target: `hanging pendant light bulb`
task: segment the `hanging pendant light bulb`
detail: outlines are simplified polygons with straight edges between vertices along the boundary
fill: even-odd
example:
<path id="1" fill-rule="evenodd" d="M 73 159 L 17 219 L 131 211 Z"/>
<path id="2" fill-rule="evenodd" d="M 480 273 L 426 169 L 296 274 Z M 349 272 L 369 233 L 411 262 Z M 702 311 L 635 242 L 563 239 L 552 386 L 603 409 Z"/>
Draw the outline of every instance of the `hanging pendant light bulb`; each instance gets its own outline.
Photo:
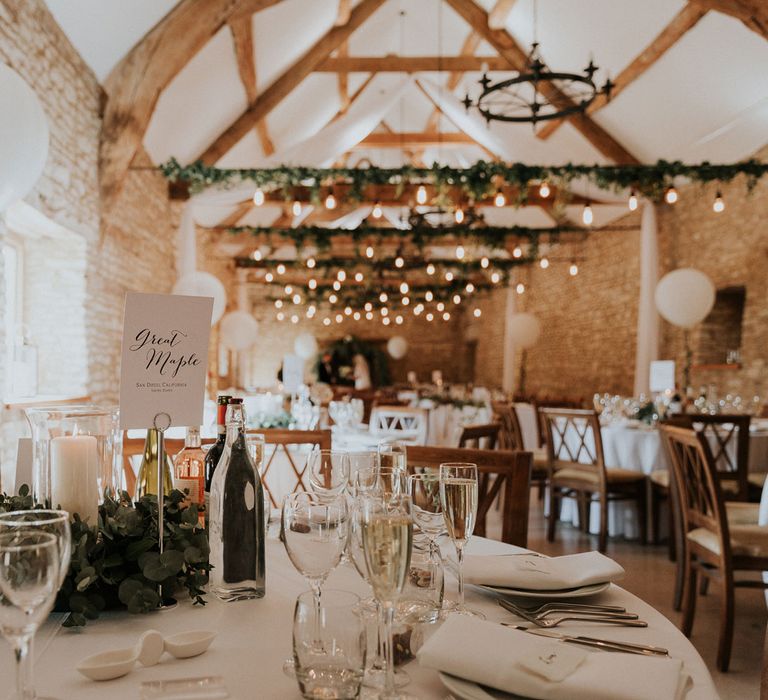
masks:
<path id="1" fill-rule="evenodd" d="M 405 296 L 403 296 L 401 300 L 402 305 L 404 306 L 408 306 L 410 302 L 410 301 L 409 297 Z"/>
<path id="2" fill-rule="evenodd" d="M 520 246 L 516 246 L 513 250 L 513 257 L 515 258 L 519 258 L 521 257 L 523 252 L 521 247 Z"/>
<path id="3" fill-rule="evenodd" d="M 459 225 L 463 223 L 465 216 L 463 209 L 459 206 L 455 211 L 454 216 L 456 225 Z"/>
<path id="4" fill-rule="evenodd" d="M 251 258 L 255 261 L 260 261 L 262 258 L 262 254 L 260 250 L 256 249 L 252 254 Z"/>
<path id="5" fill-rule="evenodd" d="M 365 314 L 365 318 L 369 321 L 373 319 L 373 314 L 371 311 L 367 311 Z"/>
<path id="6" fill-rule="evenodd" d="M 454 294 L 452 298 L 453 303 L 456 305 L 460 304 L 461 302 L 461 296 L 458 294 Z"/>
<path id="7" fill-rule="evenodd" d="M 491 280 L 493 284 L 497 284 L 501 279 L 501 275 L 498 272 L 494 271 L 491 275 Z"/>
<path id="8" fill-rule="evenodd" d="M 310 278 L 308 282 L 308 288 L 311 290 L 315 290 L 317 287 L 317 280 L 314 278 Z"/>
<path id="9" fill-rule="evenodd" d="M 425 293 L 425 299 L 427 302 L 431 302 L 433 300 L 434 296 L 433 292 L 431 290 L 427 290 Z"/>
<path id="10" fill-rule="evenodd" d="M 292 204 L 292 214 L 295 216 L 300 216 L 302 212 L 302 207 L 301 203 L 297 200 L 294 200 Z"/>
<path id="11" fill-rule="evenodd" d="M 340 291 L 341 287 L 341 283 L 339 280 L 335 280 L 332 285 L 334 291 Z"/>
<path id="12" fill-rule="evenodd" d="M 486 269 L 489 267 L 490 262 L 488 258 L 487 257 L 483 257 L 480 262 L 481 268 Z"/>
<path id="13" fill-rule="evenodd" d="M 311 257 L 307 259 L 306 264 L 307 268 L 312 269 L 314 269 L 316 265 L 316 260 L 312 257 Z"/>
<path id="14" fill-rule="evenodd" d="M 298 315 L 297 314 L 293 314 L 290 319 L 293 324 L 297 324 L 299 321 L 300 320 Z"/>
<path id="15" fill-rule="evenodd" d="M 379 300 L 382 304 L 383 303 L 387 302 L 388 298 L 388 296 L 386 292 L 382 292 L 379 296 Z"/>
<path id="16" fill-rule="evenodd" d="M 409 286 L 407 282 L 402 282 L 399 287 L 401 294 L 407 294 L 409 290 Z"/>
<path id="17" fill-rule="evenodd" d="M 361 319 L 361 315 L 359 311 L 355 311 L 353 314 L 353 318 L 355 321 L 359 321 Z"/>
<path id="18" fill-rule="evenodd" d="M 345 270 L 341 269 L 337 271 L 337 277 L 338 281 L 343 282 L 346 280 L 346 274 Z"/>
<path id="19" fill-rule="evenodd" d="M 374 256 L 374 249 L 372 246 L 368 245 L 366 248 L 365 254 L 367 258 L 372 259 Z"/>
<path id="20" fill-rule="evenodd" d="M 263 205 L 265 201 L 265 194 L 261 188 L 257 188 L 253 196 L 253 202 L 255 206 L 259 207 Z"/>
<path id="21" fill-rule="evenodd" d="M 326 326 L 330 326 L 332 322 L 330 318 L 327 317 L 323 319 L 323 325 Z"/>
<path id="22" fill-rule="evenodd" d="M 469 294 L 473 293 L 475 289 L 475 287 L 471 282 L 466 284 L 465 291 Z"/>
<path id="23" fill-rule="evenodd" d="M 551 191 L 548 183 L 545 179 L 540 185 L 539 189 L 539 193 L 540 197 L 545 198 L 549 197 Z"/>
<path id="24" fill-rule="evenodd" d="M 329 297 L 328 299 L 330 304 L 335 304 L 338 300 L 338 299 L 337 295 L 332 293 Z"/>
<path id="25" fill-rule="evenodd" d="M 525 285 L 522 283 L 518 283 L 516 286 L 516 291 L 518 295 L 522 295 L 525 291 Z"/>
<path id="26" fill-rule="evenodd" d="M 284 291 L 287 296 L 289 296 L 293 293 L 293 289 L 291 285 L 287 285 L 284 287 Z"/>
<path id="27" fill-rule="evenodd" d="M 436 270 L 435 266 L 431 263 L 429 263 L 426 268 L 426 272 L 429 276 L 434 275 Z"/>
<path id="28" fill-rule="evenodd" d="M 376 201 L 373 206 L 372 215 L 374 219 L 379 219 L 383 216 L 383 211 L 380 202 Z"/>
<path id="29" fill-rule="evenodd" d="M 280 275 L 285 274 L 286 270 L 285 264 L 279 263 L 276 269 L 276 272 Z"/>
<path id="30" fill-rule="evenodd" d="M 404 265 L 404 260 L 401 256 L 397 256 L 395 260 L 395 266 L 398 268 L 402 268 Z"/>
<path id="31" fill-rule="evenodd" d="M 333 193 L 329 193 L 326 198 L 324 203 L 326 208 L 327 209 L 331 210 L 335 209 L 337 205 L 337 201 Z"/>
<path id="32" fill-rule="evenodd" d="M 285 318 L 285 314 L 281 311 L 276 314 L 276 319 L 279 321 L 283 321 Z"/>
<path id="33" fill-rule="evenodd" d="M 428 312 L 425 316 L 426 320 L 430 322 L 434 320 L 434 314 L 430 312 Z"/>
<path id="34" fill-rule="evenodd" d="M 274 303 L 275 308 L 279 309 L 282 308 L 283 304 L 283 301 L 279 299 L 277 299 Z"/>
<path id="35" fill-rule="evenodd" d="M 447 282 L 449 282 L 453 281 L 454 277 L 453 273 L 450 271 L 446 271 L 444 277 Z"/>
<path id="36" fill-rule="evenodd" d="M 438 302 L 436 305 L 436 310 L 439 312 L 441 312 L 445 310 L 445 304 L 442 302 Z"/>
<path id="37" fill-rule="evenodd" d="M 372 303 L 370 302 L 366 302 L 364 305 L 364 309 L 367 313 L 368 312 L 372 311 L 373 307 Z"/>
<path id="38" fill-rule="evenodd" d="M 427 191 L 425 185 L 420 185 L 417 190 L 416 197 L 417 204 L 422 205 L 426 204 L 427 200 Z"/>
<path id="39" fill-rule="evenodd" d="M 444 321 L 446 321 L 450 320 L 451 316 L 449 312 L 447 312 L 447 311 L 443 313 L 442 317 Z"/>
<path id="40" fill-rule="evenodd" d="M 504 207 L 506 204 L 506 197 L 500 187 L 496 192 L 494 199 L 494 205 L 497 207 Z"/>
<path id="41" fill-rule="evenodd" d="M 628 202 L 628 207 L 630 211 L 635 211 L 638 207 L 638 198 L 635 190 L 632 190 L 629 197 Z"/>
<path id="42" fill-rule="evenodd" d="M 455 254 L 457 259 L 461 260 L 463 259 L 465 255 L 465 251 L 464 247 L 460 244 L 456 246 Z"/>
<path id="43" fill-rule="evenodd" d="M 718 191 L 712 206 L 714 212 L 719 213 L 723 212 L 725 208 L 725 204 L 720 191 Z"/>
<path id="44" fill-rule="evenodd" d="M 293 295 L 292 300 L 295 305 L 297 305 L 301 303 L 301 296 L 297 293 Z"/>
<path id="45" fill-rule="evenodd" d="M 574 277 L 579 274 L 577 273 L 579 272 L 578 265 L 574 262 L 570 264 L 569 270 L 569 274 Z"/>
<path id="46" fill-rule="evenodd" d="M 267 272 L 265 276 L 265 280 L 267 283 L 271 283 L 273 281 L 274 277 L 273 273 L 271 272 Z"/>
<path id="47" fill-rule="evenodd" d="M 549 262 L 548 258 L 545 256 L 541 258 L 540 262 L 540 266 L 543 270 L 548 268 L 550 263 Z"/>
<path id="48" fill-rule="evenodd" d="M 359 272 L 356 272 L 354 277 L 355 281 L 359 283 L 363 281 L 364 280 L 364 276 L 362 272 L 358 271 Z"/>
<path id="49" fill-rule="evenodd" d="M 397 315 L 395 318 L 395 323 L 398 325 L 402 325 L 403 321 L 404 323 L 404 319 L 401 315 Z"/>
<path id="50" fill-rule="evenodd" d="M 667 188 L 664 196 L 666 203 L 671 204 L 669 205 L 675 204 L 678 200 L 678 194 L 676 190 L 673 186 Z"/>
<path id="51" fill-rule="evenodd" d="M 386 326 L 390 325 L 390 321 L 389 317 L 384 317 L 382 320 L 382 324 Z"/>
<path id="52" fill-rule="evenodd" d="M 586 204 L 583 209 L 582 216 L 583 223 L 588 226 L 592 225 L 594 218 L 593 211 L 590 204 Z"/>
<path id="53" fill-rule="evenodd" d="M 476 308 L 473 310 L 473 314 L 475 318 L 477 318 L 481 317 L 482 313 L 482 312 L 480 308 Z"/>

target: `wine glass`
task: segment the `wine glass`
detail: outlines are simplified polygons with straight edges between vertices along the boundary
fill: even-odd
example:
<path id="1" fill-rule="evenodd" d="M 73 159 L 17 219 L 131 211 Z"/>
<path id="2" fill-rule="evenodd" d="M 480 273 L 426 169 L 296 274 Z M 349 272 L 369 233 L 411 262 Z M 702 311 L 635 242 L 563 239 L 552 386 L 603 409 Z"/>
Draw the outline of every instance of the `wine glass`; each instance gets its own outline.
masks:
<path id="1" fill-rule="evenodd" d="M 379 460 L 377 451 L 361 451 L 359 452 L 347 452 L 349 463 L 349 491 L 353 496 L 357 495 L 357 475 L 360 471 L 371 472 L 377 472 Z"/>
<path id="2" fill-rule="evenodd" d="M 405 473 L 407 465 L 406 445 L 400 442 L 394 442 L 392 443 L 386 443 L 379 446 L 379 454 L 380 466 L 399 469 Z"/>
<path id="3" fill-rule="evenodd" d="M 370 494 L 377 487 L 379 476 L 379 468 L 370 468 L 368 469 L 359 469 L 354 475 L 354 493 L 357 498 Z"/>
<path id="4" fill-rule="evenodd" d="M 477 465 L 468 463 L 446 463 L 440 465 L 439 480 L 440 500 L 445 522 L 448 532 L 456 547 L 458 562 L 458 599 L 454 613 L 484 618 L 482 613 L 465 608 L 464 601 L 463 560 L 465 546 L 473 533 L 478 503 L 478 486 Z"/>
<path id="5" fill-rule="evenodd" d="M 286 495 L 282 513 L 282 531 L 284 544 L 289 558 L 294 567 L 306 578 L 314 595 L 316 610 L 319 616 L 322 585 L 330 573 L 340 562 L 348 537 L 348 513 L 345 501 L 339 498 L 331 502 L 318 499 L 316 495 L 304 492 Z"/>
<path id="6" fill-rule="evenodd" d="M 33 685 L 30 642 L 36 631 L 53 606 L 59 586 L 60 555 L 56 537 L 52 534 L 34 527 L 0 533 L 0 629 L 7 640 L 13 645 L 16 662 L 16 690 L 13 700 L 28 700 L 36 697 Z"/>
<path id="7" fill-rule="evenodd" d="M 410 696 L 400 693 L 396 688 L 394 662 L 393 626 L 396 605 L 409 571 L 413 532 L 412 504 L 409 495 L 397 494 L 390 497 L 368 496 L 361 499 L 362 526 L 361 530 L 367 577 L 384 619 L 384 644 L 386 667 L 384 687 L 378 696 L 379 700 L 410 700 Z"/>
<path id="8" fill-rule="evenodd" d="M 323 449 L 316 447 L 309 454 L 306 470 L 308 472 L 311 489 L 318 498 L 325 501 L 332 501 L 344 492 L 348 485 L 350 469 L 349 457 L 346 453 Z"/>

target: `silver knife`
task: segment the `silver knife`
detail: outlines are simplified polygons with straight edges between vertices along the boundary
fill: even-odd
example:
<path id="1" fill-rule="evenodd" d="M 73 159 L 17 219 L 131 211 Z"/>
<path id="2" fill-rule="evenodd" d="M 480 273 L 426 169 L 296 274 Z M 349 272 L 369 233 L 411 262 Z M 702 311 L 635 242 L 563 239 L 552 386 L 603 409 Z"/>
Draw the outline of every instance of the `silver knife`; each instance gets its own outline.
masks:
<path id="1" fill-rule="evenodd" d="M 505 623 L 501 623 L 502 625 L 540 636 L 557 639 L 561 641 L 613 651 L 617 651 L 647 655 L 669 656 L 669 651 L 664 648 L 634 643 L 581 636 L 571 636 L 551 630 L 539 628 L 529 628 L 524 626 Z"/>

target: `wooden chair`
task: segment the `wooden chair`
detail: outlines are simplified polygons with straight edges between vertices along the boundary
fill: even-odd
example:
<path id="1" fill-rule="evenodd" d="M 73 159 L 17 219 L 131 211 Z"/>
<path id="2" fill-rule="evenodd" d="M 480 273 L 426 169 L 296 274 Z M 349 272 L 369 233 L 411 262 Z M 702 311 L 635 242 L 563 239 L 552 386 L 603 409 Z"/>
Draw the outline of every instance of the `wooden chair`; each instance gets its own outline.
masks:
<path id="1" fill-rule="evenodd" d="M 623 500 L 635 500 L 638 505 L 638 520 L 641 543 L 646 541 L 646 486 L 645 475 L 640 471 L 618 468 L 606 468 L 598 416 L 594 411 L 582 409 L 563 409 L 543 408 L 540 413 L 544 416 L 548 434 L 547 447 L 550 466 L 548 486 L 549 500 L 548 528 L 547 535 L 549 542 L 554 540 L 555 526 L 559 513 L 559 500 L 564 496 L 577 497 L 581 524 L 589 532 L 589 512 L 593 495 L 597 496 L 600 509 L 599 551 L 604 552 L 606 548 L 608 529 L 608 502 Z"/>
<path id="2" fill-rule="evenodd" d="M 516 407 L 514 402 L 495 402 L 491 403 L 495 420 L 501 424 L 502 428 L 500 434 L 500 448 L 510 450 L 525 450 L 523 435 Z M 539 497 L 543 498 L 549 471 L 549 463 L 546 450 L 539 448 L 533 450 L 533 465 L 531 483 L 538 485 Z"/>
<path id="3" fill-rule="evenodd" d="M 734 604 L 734 587 L 768 588 L 762 579 L 736 580 L 735 575 L 738 571 L 768 571 L 768 527 L 757 525 L 758 505 L 744 503 L 726 503 L 714 457 L 708 440 L 699 431 L 666 425 L 661 430 L 672 460 L 673 473 L 680 505 L 681 520 L 685 541 L 684 551 L 679 553 L 684 561 L 684 581 L 682 630 L 687 637 L 691 634 L 695 613 L 698 574 L 720 584 L 723 598 L 717 660 L 717 667 L 724 672 L 728 670 L 733 634 Z"/>
<path id="4" fill-rule="evenodd" d="M 496 448 L 497 443 L 501 426 L 497 423 L 490 423 L 481 425 L 465 426 L 462 431 L 459 441 L 459 447 L 464 448 L 466 447 L 479 449 L 482 448 L 492 450 Z"/>
<path id="5" fill-rule="evenodd" d="M 428 424 L 428 410 L 421 408 L 394 406 L 374 406 L 371 413 L 370 424 L 370 431 L 376 435 L 394 438 L 410 445 L 425 445 L 427 440 Z"/>
<path id="6" fill-rule="evenodd" d="M 125 489 L 132 499 L 135 492 L 138 464 L 134 469 L 133 458 L 143 455 L 145 443 L 145 438 L 129 438 L 124 435 L 122 446 L 123 469 L 125 484 Z M 165 449 L 172 459 L 184 446 L 184 440 L 180 439 L 171 439 L 165 438 Z"/>
<path id="7" fill-rule="evenodd" d="M 535 413 L 537 419 L 536 423 L 538 434 L 539 448 L 546 448 L 548 433 L 544 417 L 540 411 L 545 408 L 570 409 L 582 409 L 584 404 L 580 401 L 562 398 L 547 398 L 543 399 L 534 399 L 530 401 Z"/>
<path id="8" fill-rule="evenodd" d="M 279 429 L 248 429 L 247 434 L 262 434 L 267 445 L 274 445 L 274 449 L 268 458 L 265 454 L 265 462 L 261 470 L 262 485 L 269 496 L 272 506 L 277 508 L 281 506 L 268 486 L 267 477 L 277 455 L 282 454 L 286 459 L 296 479 L 292 492 L 303 491 L 307 490 L 304 480 L 306 465 L 303 460 L 296 460 L 296 450 L 288 449 L 300 446 L 316 446 L 320 448 L 330 450 L 332 446 L 331 430 L 301 430 Z"/>
<path id="9" fill-rule="evenodd" d="M 480 449 L 409 446 L 406 451 L 408 468 L 411 473 L 421 467 L 438 469 L 441 464 L 451 462 L 467 462 L 476 464 L 478 468 L 478 508 L 474 534 L 486 536 L 486 516 L 496 498 L 502 496 L 502 541 L 527 548 L 530 476 L 532 461 L 531 453 Z"/>

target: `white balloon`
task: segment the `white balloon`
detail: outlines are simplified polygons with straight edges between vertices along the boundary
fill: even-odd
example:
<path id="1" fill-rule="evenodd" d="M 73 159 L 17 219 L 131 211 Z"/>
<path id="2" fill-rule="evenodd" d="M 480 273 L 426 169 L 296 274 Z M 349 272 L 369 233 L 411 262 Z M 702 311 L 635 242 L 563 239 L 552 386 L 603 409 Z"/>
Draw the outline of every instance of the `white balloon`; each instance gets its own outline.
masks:
<path id="1" fill-rule="evenodd" d="M 226 306 L 226 294 L 224 286 L 217 277 L 209 273 L 201 271 L 195 271 L 184 275 L 178 279 L 172 290 L 173 294 L 193 296 L 214 297 L 211 325 L 215 325 L 223 316 Z"/>
<path id="2" fill-rule="evenodd" d="M 690 328 L 704 319 L 710 313 L 715 301 L 715 288 L 709 277 L 700 271 L 692 268 L 680 268 L 667 274 L 658 282 L 655 292 L 655 304 L 662 317 L 675 326 L 686 328 Z"/>
<path id="3" fill-rule="evenodd" d="M 229 349 L 237 351 L 244 350 L 252 346 L 256 341 L 258 337 L 258 323 L 254 317 L 249 313 L 244 311 L 233 311 L 226 314 L 221 320 L 220 329 L 220 339 L 223 345 Z"/>
<path id="4" fill-rule="evenodd" d="M 4 210 L 9 204 L 26 196 L 32 189 L 43 171 L 47 158 L 49 142 L 49 133 L 47 119 L 36 94 L 26 82 L 17 73 L 0 62 L 0 211 Z"/>
<path id="5" fill-rule="evenodd" d="M 541 325 L 537 317 L 529 313 L 513 313 L 507 320 L 508 327 L 513 344 L 523 349 L 527 349 L 535 345 L 539 338 L 541 333 Z"/>
<path id="6" fill-rule="evenodd" d="M 406 354 L 408 350 L 408 344 L 405 338 L 401 336 L 392 336 L 387 343 L 387 351 L 392 358 L 396 360 L 402 359 Z"/>
<path id="7" fill-rule="evenodd" d="M 305 332 L 296 337 L 294 344 L 294 351 L 299 357 L 305 360 L 311 359 L 318 351 L 318 342 L 314 335 L 308 332 Z"/>

